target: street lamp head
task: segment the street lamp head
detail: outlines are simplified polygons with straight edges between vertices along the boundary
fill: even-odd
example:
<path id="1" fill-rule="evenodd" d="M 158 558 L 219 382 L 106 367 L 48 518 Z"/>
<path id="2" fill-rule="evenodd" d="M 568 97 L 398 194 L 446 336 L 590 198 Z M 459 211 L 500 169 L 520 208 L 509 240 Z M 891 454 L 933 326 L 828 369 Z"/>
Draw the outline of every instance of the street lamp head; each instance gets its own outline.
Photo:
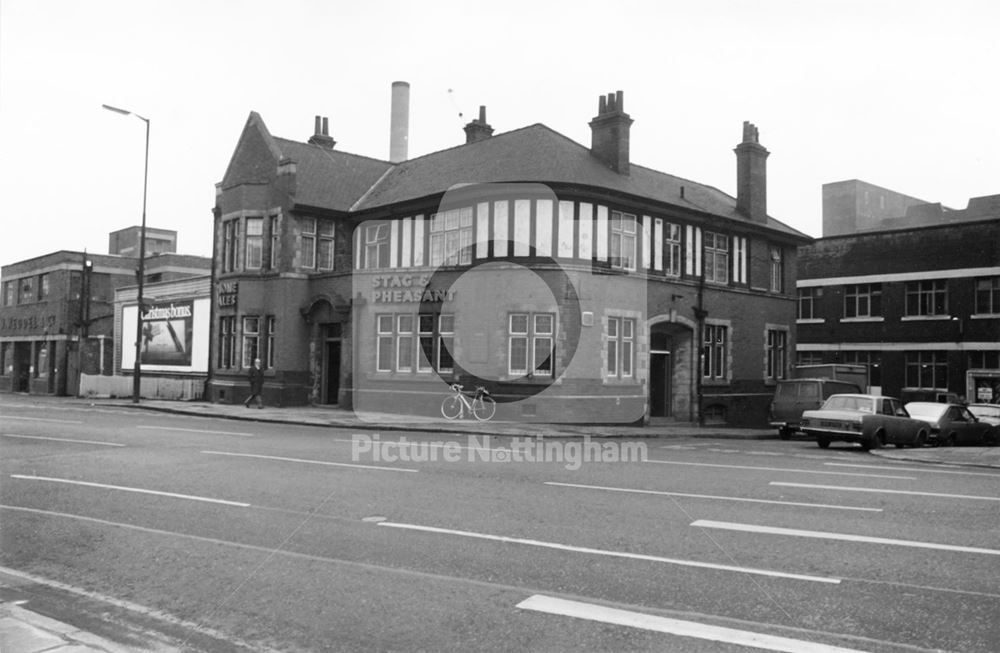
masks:
<path id="1" fill-rule="evenodd" d="M 134 116 L 147 123 L 149 123 L 149 119 L 142 116 L 131 111 L 112 106 L 106 104 L 102 104 L 102 107 L 107 110 L 123 115 L 130 115 Z"/>

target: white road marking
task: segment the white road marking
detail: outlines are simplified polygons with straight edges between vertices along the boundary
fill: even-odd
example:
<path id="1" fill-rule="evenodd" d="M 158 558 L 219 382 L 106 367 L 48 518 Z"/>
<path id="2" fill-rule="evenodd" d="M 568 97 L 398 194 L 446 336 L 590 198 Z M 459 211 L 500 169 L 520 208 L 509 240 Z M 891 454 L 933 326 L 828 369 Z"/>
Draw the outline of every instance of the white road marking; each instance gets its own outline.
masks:
<path id="1" fill-rule="evenodd" d="M 135 427 L 136 429 L 176 431 L 203 434 L 219 434 L 246 437 L 255 437 L 255 435 L 250 433 L 225 431 L 190 429 L 175 427 L 140 425 Z"/>
<path id="2" fill-rule="evenodd" d="M 708 520 L 697 520 L 690 526 L 745 532 L 843 541 L 893 545 L 899 546 L 969 553 L 978 553 L 992 555 L 1000 555 L 1000 550 L 944 544 L 886 538 L 829 532 L 794 529 Z"/>
<path id="3" fill-rule="evenodd" d="M 753 568 L 670 558 L 649 555 L 590 548 L 536 540 L 480 533 L 403 523 L 385 521 L 377 523 L 377 526 L 472 538 L 507 543 L 520 544 L 557 550 L 606 556 L 701 568 L 807 581 L 835 584 L 842 582 L 837 578 L 805 575 Z"/>
<path id="4" fill-rule="evenodd" d="M 84 444 L 100 445 L 107 446 L 122 447 L 126 446 L 125 444 L 86 440 L 53 437 L 49 436 L 36 436 L 13 434 L 0 434 L 0 437 L 40 440 L 48 440 L 62 442 Z"/>
<path id="5" fill-rule="evenodd" d="M 0 504 L 0 510 L 5 510 L 74 520 L 86 523 L 194 541 L 214 544 L 284 556 L 296 559 L 330 563 L 375 572 L 383 572 L 415 578 L 454 582 L 495 590 L 500 589 L 525 593 L 536 589 L 453 576 L 447 576 L 396 567 L 389 567 L 328 557 L 317 556 L 288 550 L 264 547 L 172 531 L 168 531 L 79 515 L 5 504 Z M 878 581 L 867 578 L 841 578 L 842 583 L 846 581 L 895 587 L 907 590 L 928 591 L 979 597 L 994 600 L 1000 599 L 1000 594 L 887 581 Z M 251 505 L 251 509 L 270 510 L 318 516 L 312 513 Z"/>
<path id="6" fill-rule="evenodd" d="M 724 496 L 685 493 L 623 488 L 554 482 L 546 481 L 546 485 L 619 492 L 693 498 L 769 504 L 806 507 L 876 512 L 883 512 L 882 508 L 873 508 L 799 502 L 793 502 L 777 500 L 771 500 Z"/>
<path id="7" fill-rule="evenodd" d="M 778 486 L 833 490 L 876 493 L 883 494 L 894 494 L 948 498 L 995 501 L 1000 501 L 1000 497 L 992 496 L 966 495 L 927 492 L 921 491 L 893 490 L 873 488 L 854 487 L 782 482 L 777 482 L 771 481 L 770 485 Z"/>
<path id="8" fill-rule="evenodd" d="M 11 478 L 26 480 L 30 480 L 60 483 L 139 493 L 175 498 L 206 502 L 242 507 L 247 507 L 251 505 L 247 503 L 197 496 L 137 488 L 81 481 L 48 477 L 12 474 Z"/>
<path id="9" fill-rule="evenodd" d="M 828 475 L 840 475 L 902 480 L 916 480 L 915 477 L 908 476 L 880 475 L 844 472 L 774 467 L 752 466 L 722 464 L 656 460 L 648 459 L 641 462 L 660 464 L 682 465 L 689 466 L 700 466 L 717 468 L 738 469 L 765 471 L 771 471 Z"/>
<path id="10" fill-rule="evenodd" d="M 953 466 L 941 465 L 916 468 L 904 467 L 900 467 L 892 465 L 869 465 L 845 463 L 836 463 L 828 462 L 824 465 L 834 466 L 881 470 L 888 470 L 910 472 L 918 472 L 944 474 L 977 476 L 981 476 L 1000 479 L 1000 472 L 996 473 L 977 472 L 965 471 L 959 468 Z M 942 469 L 942 467 L 949 467 L 949 469 Z"/>
<path id="11" fill-rule="evenodd" d="M 18 416 L 4 415 L 3 420 L 21 420 L 34 421 L 49 422 L 69 424 L 83 424 L 83 421 L 73 420 L 65 420 L 50 418 L 41 418 Z"/>
<path id="12" fill-rule="evenodd" d="M 635 628 L 674 635 L 786 653 L 858 653 L 858 649 L 850 649 L 802 640 L 706 624 L 693 621 L 675 619 L 543 595 L 533 595 L 515 606 L 521 609 Z"/>
<path id="13" fill-rule="evenodd" d="M 232 452 L 208 451 L 201 451 L 202 454 L 252 458 L 319 465 L 332 466 L 384 471 L 416 473 L 420 470 L 415 469 L 359 464 L 340 463 L 334 462 L 304 459 Z"/>

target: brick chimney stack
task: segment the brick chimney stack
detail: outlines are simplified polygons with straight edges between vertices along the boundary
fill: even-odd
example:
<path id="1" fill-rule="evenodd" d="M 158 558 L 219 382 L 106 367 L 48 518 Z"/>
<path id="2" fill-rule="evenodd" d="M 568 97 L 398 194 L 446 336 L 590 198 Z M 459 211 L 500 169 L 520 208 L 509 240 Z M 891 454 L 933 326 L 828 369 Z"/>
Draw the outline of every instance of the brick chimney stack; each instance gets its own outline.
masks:
<path id="1" fill-rule="evenodd" d="M 766 182 L 766 160 L 770 152 L 759 144 L 759 133 L 757 127 L 746 120 L 743 124 L 743 140 L 734 150 L 737 157 L 737 210 L 753 222 L 766 223 L 767 217 Z"/>
<path id="2" fill-rule="evenodd" d="M 628 175 L 630 171 L 629 154 L 630 127 L 633 121 L 623 108 L 623 92 L 619 90 L 599 98 L 599 114 L 589 123 L 592 130 L 592 138 L 591 153 L 618 174 Z"/>
<path id="3" fill-rule="evenodd" d="M 335 140 L 329 136 L 328 129 L 328 117 L 315 116 L 315 134 L 308 141 L 307 143 L 317 145 L 332 150 L 335 144 Z"/>
<path id="4" fill-rule="evenodd" d="M 486 106 L 479 106 L 479 117 L 473 120 L 464 127 L 467 139 L 466 144 L 477 142 L 490 138 L 494 130 L 486 121 Z"/>

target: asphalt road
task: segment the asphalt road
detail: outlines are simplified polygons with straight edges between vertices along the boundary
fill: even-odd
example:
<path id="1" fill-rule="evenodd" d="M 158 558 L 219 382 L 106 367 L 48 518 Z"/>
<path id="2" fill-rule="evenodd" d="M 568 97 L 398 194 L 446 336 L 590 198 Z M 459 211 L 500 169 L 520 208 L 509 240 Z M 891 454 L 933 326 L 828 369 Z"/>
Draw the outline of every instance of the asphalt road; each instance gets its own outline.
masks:
<path id="1" fill-rule="evenodd" d="M 445 435 L 365 432 L 230 421 L 8 396 L 0 398 L 0 584 L 41 610 L 133 642 L 146 635 L 185 650 L 362 651 L 366 650 L 709 651 L 997 651 L 1000 642 L 1000 474 L 991 470 L 888 462 L 847 446 L 823 451 L 806 441 L 666 440 L 546 441 L 547 452 L 511 438 L 468 438 Z"/>

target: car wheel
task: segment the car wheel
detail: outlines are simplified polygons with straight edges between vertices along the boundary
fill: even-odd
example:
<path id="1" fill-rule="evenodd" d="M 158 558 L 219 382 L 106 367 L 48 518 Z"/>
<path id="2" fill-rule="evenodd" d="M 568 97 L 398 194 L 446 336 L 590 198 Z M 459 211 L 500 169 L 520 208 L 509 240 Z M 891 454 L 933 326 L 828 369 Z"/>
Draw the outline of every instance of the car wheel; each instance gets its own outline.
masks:
<path id="1" fill-rule="evenodd" d="M 905 447 L 905 444 L 900 442 L 896 442 L 898 443 L 894 443 L 894 445 L 896 448 L 900 448 L 900 449 Z"/>
<path id="2" fill-rule="evenodd" d="M 956 442 L 956 437 L 954 433 L 953 433 L 944 438 L 941 442 L 941 446 L 948 447 L 955 446 Z"/>
<path id="3" fill-rule="evenodd" d="M 882 443 L 882 437 L 880 432 L 874 434 L 869 438 L 863 440 L 861 444 L 863 450 L 868 451 L 879 448 Z"/>
<path id="4" fill-rule="evenodd" d="M 780 440 L 789 440 L 792 435 L 792 430 L 784 427 L 779 429 L 778 433 Z"/>
<path id="5" fill-rule="evenodd" d="M 925 432 L 921 431 L 918 435 L 913 445 L 915 447 L 923 447 L 926 443 L 926 439 L 927 437 Z"/>
<path id="6" fill-rule="evenodd" d="M 819 447 L 824 449 L 828 448 L 830 444 L 830 440 L 826 437 L 818 436 L 817 439 L 817 443 Z"/>

